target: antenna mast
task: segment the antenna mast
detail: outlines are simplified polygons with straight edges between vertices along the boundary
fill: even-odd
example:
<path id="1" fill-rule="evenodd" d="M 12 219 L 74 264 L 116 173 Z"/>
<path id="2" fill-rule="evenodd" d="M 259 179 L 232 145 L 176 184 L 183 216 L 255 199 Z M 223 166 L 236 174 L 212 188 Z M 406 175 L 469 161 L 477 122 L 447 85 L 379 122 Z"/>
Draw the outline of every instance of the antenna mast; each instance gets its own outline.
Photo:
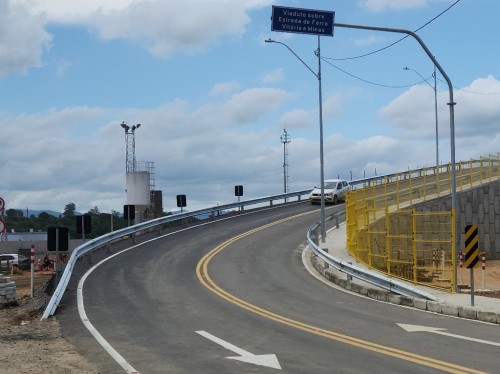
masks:
<path id="1" fill-rule="evenodd" d="M 281 137 L 281 141 L 283 144 L 283 164 L 284 186 L 284 193 L 290 192 L 289 191 L 289 177 L 288 170 L 289 166 L 288 159 L 289 155 L 288 150 L 288 145 L 291 141 L 291 139 L 287 132 L 286 128 L 285 127 L 284 132 L 284 133 Z"/>

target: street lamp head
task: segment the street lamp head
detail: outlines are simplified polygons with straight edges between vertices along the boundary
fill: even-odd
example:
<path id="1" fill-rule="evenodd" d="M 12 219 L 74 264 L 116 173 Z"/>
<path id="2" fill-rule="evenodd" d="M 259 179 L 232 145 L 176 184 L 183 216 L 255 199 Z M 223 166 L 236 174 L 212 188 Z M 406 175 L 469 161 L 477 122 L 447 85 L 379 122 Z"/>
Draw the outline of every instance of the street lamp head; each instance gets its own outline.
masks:
<path id="1" fill-rule="evenodd" d="M 141 125 L 142 124 L 137 124 L 136 127 L 137 130 Z"/>
<path id="2" fill-rule="evenodd" d="M 276 41 L 270 38 L 268 39 L 266 39 L 265 42 L 268 43 L 275 43 Z"/>
<path id="3" fill-rule="evenodd" d="M 405 67 L 402 69 L 407 70 L 412 70 L 408 67 Z"/>
<path id="4" fill-rule="evenodd" d="M 121 126 L 125 131 L 126 133 L 130 128 L 129 126 L 124 123 L 126 122 L 122 122 L 121 125 Z"/>

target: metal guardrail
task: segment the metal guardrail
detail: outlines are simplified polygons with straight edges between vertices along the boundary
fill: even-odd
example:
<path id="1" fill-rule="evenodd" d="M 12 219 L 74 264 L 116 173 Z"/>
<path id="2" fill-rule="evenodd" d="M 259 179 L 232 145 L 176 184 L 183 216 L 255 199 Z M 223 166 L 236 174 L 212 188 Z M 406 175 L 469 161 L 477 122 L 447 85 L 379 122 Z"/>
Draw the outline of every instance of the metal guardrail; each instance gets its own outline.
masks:
<path id="1" fill-rule="evenodd" d="M 304 195 L 308 195 L 311 191 L 311 189 L 277 195 L 270 196 L 256 199 L 212 207 L 191 212 L 180 213 L 159 218 L 141 223 L 109 233 L 87 242 L 79 246 L 73 250 L 58 284 L 42 316 L 43 320 L 54 314 L 63 296 L 68 284 L 77 260 L 88 253 L 107 245 L 114 241 L 119 240 L 125 236 L 134 234 L 167 223 L 207 214 L 213 217 L 220 211 L 226 211 L 236 209 L 243 211 L 246 206 L 257 205 L 267 203 L 272 206 L 274 201 L 296 198 L 299 202 Z"/>
<path id="2" fill-rule="evenodd" d="M 263 204 L 268 203 L 271 207 L 274 201 L 287 200 L 295 197 L 299 202 L 304 195 L 309 195 L 311 189 L 259 198 L 251 200 L 216 206 L 191 212 L 180 213 L 159 218 L 141 223 L 109 233 L 95 239 L 89 241 L 79 246 L 73 250 L 57 286 L 42 316 L 42 320 L 54 315 L 67 287 L 77 260 L 88 253 L 107 245 L 114 241 L 119 240 L 125 236 L 133 234 L 164 224 L 171 222 L 207 214 L 213 217 L 219 212 L 234 209 L 238 209 L 242 211 L 248 206 Z M 312 231 L 318 228 L 319 223 L 309 230 L 306 238 L 316 254 L 331 265 L 355 277 L 395 292 L 405 295 L 410 291 L 404 291 L 405 286 L 389 278 L 385 278 L 371 272 L 368 274 L 363 270 L 337 260 L 323 251 L 313 243 L 310 236 Z M 390 175 L 380 176 L 362 179 L 348 182 L 354 188 L 358 185 L 374 182 Z M 415 294 L 413 294 L 433 299 L 432 295 Z M 327 219 L 332 220 L 333 216 Z"/>
<path id="3" fill-rule="evenodd" d="M 321 249 L 316 243 L 316 238 L 318 238 L 318 232 L 320 223 L 316 223 L 307 231 L 307 241 L 309 246 L 315 254 L 332 267 L 353 277 L 391 292 L 410 297 L 424 298 L 431 300 L 436 300 L 436 297 L 426 292 L 418 290 L 411 286 L 398 281 L 375 272 L 357 267 L 344 261 L 339 260 Z M 337 227 L 338 225 L 338 216 L 346 212 L 338 212 L 326 218 L 326 221 L 337 220 Z"/>
<path id="4" fill-rule="evenodd" d="M 443 175 L 449 173 L 451 176 L 451 164 L 441 164 L 436 166 L 424 167 L 401 172 L 380 175 L 372 177 L 356 180 L 349 182 L 354 189 L 359 185 L 362 187 L 370 187 L 381 184 L 416 178 L 424 176 Z M 488 180 L 497 179 L 500 175 L 500 152 L 495 155 L 491 155 L 477 159 L 472 159 L 468 161 L 461 161 L 456 165 L 457 175 L 457 187 L 461 188 L 464 183 L 462 173 L 472 169 L 476 169 L 483 174 L 483 179 Z M 447 183 L 451 185 L 451 180 Z"/>

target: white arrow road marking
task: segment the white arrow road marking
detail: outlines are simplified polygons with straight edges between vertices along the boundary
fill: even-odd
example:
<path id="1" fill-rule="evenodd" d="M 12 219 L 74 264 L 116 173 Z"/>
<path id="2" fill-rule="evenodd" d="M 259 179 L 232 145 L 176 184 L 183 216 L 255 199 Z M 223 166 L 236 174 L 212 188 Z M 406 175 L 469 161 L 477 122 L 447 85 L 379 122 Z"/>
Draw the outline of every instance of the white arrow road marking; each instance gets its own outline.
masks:
<path id="1" fill-rule="evenodd" d="M 415 325 L 407 324 L 396 324 L 408 332 L 427 332 L 451 337 L 470 341 L 485 344 L 496 346 L 500 346 L 500 343 L 488 341 L 480 339 L 472 338 L 460 335 L 444 332 L 448 329 L 443 328 L 439 328 L 424 326 Z"/>
<path id="2" fill-rule="evenodd" d="M 239 355 L 235 357 L 226 357 L 226 358 L 245 362 L 256 365 L 268 367 L 281 370 L 281 367 L 277 358 L 275 354 L 255 355 L 240 348 L 215 336 L 205 331 L 195 331 L 196 333 L 229 350 Z"/>

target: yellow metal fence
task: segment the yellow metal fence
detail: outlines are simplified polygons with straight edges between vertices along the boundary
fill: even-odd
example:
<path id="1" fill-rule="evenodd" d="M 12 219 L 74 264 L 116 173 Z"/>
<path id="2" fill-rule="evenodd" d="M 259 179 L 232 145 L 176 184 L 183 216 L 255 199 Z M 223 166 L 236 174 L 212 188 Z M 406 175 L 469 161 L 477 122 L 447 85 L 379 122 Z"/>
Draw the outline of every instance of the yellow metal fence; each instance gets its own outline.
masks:
<path id="1" fill-rule="evenodd" d="M 346 200 L 346 221 L 347 247 L 351 255 L 364 264 L 388 275 L 410 281 L 414 283 L 454 291 L 454 272 L 456 257 L 455 211 L 418 211 L 411 207 L 418 203 L 449 195 L 452 187 L 451 165 L 442 165 L 437 167 L 418 169 L 381 178 L 349 193 Z M 500 179 L 500 153 L 495 156 L 491 156 L 456 164 L 456 184 L 458 192 L 481 184 Z"/>

